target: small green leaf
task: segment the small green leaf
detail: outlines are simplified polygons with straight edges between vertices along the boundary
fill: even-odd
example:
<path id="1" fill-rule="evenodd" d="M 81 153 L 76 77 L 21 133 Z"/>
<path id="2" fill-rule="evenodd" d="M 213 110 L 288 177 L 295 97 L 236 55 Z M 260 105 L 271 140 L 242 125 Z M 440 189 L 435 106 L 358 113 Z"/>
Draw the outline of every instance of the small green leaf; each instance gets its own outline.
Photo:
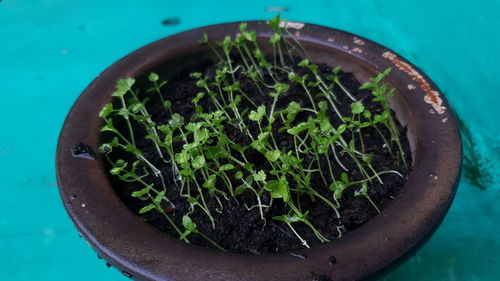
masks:
<path id="1" fill-rule="evenodd" d="M 235 189 L 234 194 L 237 196 L 241 194 L 247 190 L 249 188 L 245 185 L 241 185 L 239 186 Z"/>
<path id="2" fill-rule="evenodd" d="M 117 131 L 114 126 L 113 123 L 113 119 L 110 118 L 106 120 L 106 125 L 102 127 L 100 131 L 102 132 L 109 131 L 113 132 L 117 132 Z"/>
<path id="3" fill-rule="evenodd" d="M 273 216 L 272 219 L 278 221 L 289 222 L 288 217 L 289 216 L 283 215 L 281 216 Z"/>
<path id="4" fill-rule="evenodd" d="M 247 23 L 245 21 L 243 24 L 242 22 L 239 26 L 239 29 L 242 34 L 246 29 L 247 27 Z"/>
<path id="5" fill-rule="evenodd" d="M 371 163 L 371 162 L 373 158 L 373 154 L 369 153 L 371 154 L 363 154 L 362 157 L 363 162 L 367 163 Z"/>
<path id="6" fill-rule="evenodd" d="M 370 111 L 367 109 L 366 108 L 363 112 L 363 117 L 364 117 L 368 119 L 370 119 L 372 115 Z"/>
<path id="7" fill-rule="evenodd" d="M 120 159 L 116 161 L 113 167 L 110 171 L 111 174 L 114 175 L 119 175 L 128 165 L 128 163 Z"/>
<path id="8" fill-rule="evenodd" d="M 206 44 L 208 41 L 208 35 L 205 33 L 203 33 L 203 35 L 202 39 L 201 39 L 197 42 L 200 44 Z"/>
<path id="9" fill-rule="evenodd" d="M 362 103 L 363 102 L 358 101 L 357 102 L 353 102 L 351 105 L 351 110 L 353 114 L 359 114 L 363 112 L 364 111 L 364 107 Z"/>
<path id="10" fill-rule="evenodd" d="M 272 162 L 276 162 L 279 158 L 281 154 L 280 151 L 276 150 L 271 150 L 273 151 L 266 151 L 266 153 L 265 155 L 268 160 Z"/>
<path id="11" fill-rule="evenodd" d="M 319 121 L 320 126 L 320 130 L 323 132 L 327 132 L 331 131 L 333 127 L 332 126 L 329 120 L 325 115 L 323 119 L 322 117 Z"/>
<path id="12" fill-rule="evenodd" d="M 266 112 L 266 106 L 264 105 L 260 105 L 259 107 L 258 105 L 257 111 L 252 110 L 249 115 L 249 119 L 253 121 L 261 121 Z"/>
<path id="13" fill-rule="evenodd" d="M 204 97 L 205 93 L 206 92 L 199 92 L 196 97 L 191 100 L 191 102 L 195 104 L 197 103 Z"/>
<path id="14" fill-rule="evenodd" d="M 278 95 L 281 95 L 285 93 L 289 90 L 290 86 L 288 84 L 284 83 L 277 83 L 274 85 L 274 89 L 277 91 Z"/>
<path id="15" fill-rule="evenodd" d="M 98 152 L 102 154 L 106 154 L 112 152 L 112 146 L 108 143 L 103 143 L 103 144 L 99 146 L 98 151 Z"/>
<path id="16" fill-rule="evenodd" d="M 192 160 L 192 164 L 193 168 L 197 170 L 201 168 L 205 165 L 205 157 L 203 155 L 199 155 L 199 156 Z"/>
<path id="17" fill-rule="evenodd" d="M 183 164 L 188 162 L 190 158 L 190 156 L 187 152 L 186 149 L 175 155 L 175 161 L 179 164 Z"/>
<path id="18" fill-rule="evenodd" d="M 235 168 L 234 165 L 230 164 L 226 164 L 222 165 L 219 169 L 219 171 L 226 171 L 231 170 Z"/>
<path id="19" fill-rule="evenodd" d="M 163 199 L 165 197 L 165 193 L 166 191 L 164 190 L 160 192 L 155 196 L 154 201 L 156 204 L 160 204 L 160 203 Z"/>
<path id="20" fill-rule="evenodd" d="M 319 107 L 320 111 L 324 112 L 328 109 L 328 105 L 327 104 L 325 101 L 320 101 L 318 104 L 318 109 Z"/>
<path id="21" fill-rule="evenodd" d="M 348 184 L 349 182 L 348 176 L 344 171 L 341 175 L 341 179 L 344 184 Z"/>
<path id="22" fill-rule="evenodd" d="M 338 74 L 340 72 L 341 68 L 341 66 L 339 65 L 335 67 L 332 71 L 334 74 Z"/>
<path id="23" fill-rule="evenodd" d="M 204 187 L 208 189 L 209 189 L 210 193 L 213 193 L 214 189 L 215 191 L 216 176 L 215 174 L 211 174 L 204 183 L 203 186 Z"/>
<path id="24" fill-rule="evenodd" d="M 280 14 L 278 13 L 276 17 L 272 18 L 268 21 L 269 25 L 275 32 L 280 30 L 280 24 L 281 20 L 280 18 Z"/>
<path id="25" fill-rule="evenodd" d="M 163 106 L 168 109 L 169 108 L 171 108 L 171 101 L 168 101 L 168 100 L 164 102 Z"/>
<path id="26" fill-rule="evenodd" d="M 133 192 L 131 195 L 133 197 L 140 197 L 146 194 L 150 191 L 153 186 L 153 184 L 151 184 L 146 187 L 138 191 Z"/>
<path id="27" fill-rule="evenodd" d="M 144 207 L 139 210 L 139 214 L 142 214 L 150 211 L 154 209 L 155 209 L 155 205 L 151 204 L 148 205 Z"/>
<path id="28" fill-rule="evenodd" d="M 347 125 L 345 124 L 341 124 L 337 129 L 337 130 L 336 134 L 340 135 L 341 134 L 347 129 Z"/>
<path id="29" fill-rule="evenodd" d="M 278 182 L 278 180 L 274 180 L 268 181 L 265 186 L 264 184 L 264 189 L 270 191 L 273 198 L 282 198 L 286 202 L 288 199 L 288 183 L 285 178 L 281 178 Z"/>
<path id="30" fill-rule="evenodd" d="M 135 155 L 136 155 L 136 156 L 141 154 L 138 148 L 137 148 L 131 144 L 128 144 L 124 146 L 125 151 L 129 152 Z"/>
<path id="31" fill-rule="evenodd" d="M 124 79 L 119 79 L 116 85 L 116 91 L 112 94 L 113 96 L 122 97 L 129 91 L 134 84 L 135 83 L 135 79 L 131 78 L 122 78 Z"/>
<path id="32" fill-rule="evenodd" d="M 111 103 L 107 103 L 102 109 L 99 114 L 99 117 L 104 118 L 102 119 L 106 118 L 109 114 L 113 112 L 113 104 Z"/>
<path id="33" fill-rule="evenodd" d="M 176 113 L 174 113 L 169 121 L 169 124 L 173 127 L 177 127 L 175 128 L 181 127 L 184 123 L 184 117 Z"/>
<path id="34" fill-rule="evenodd" d="M 194 78 L 198 79 L 202 77 L 202 73 L 200 72 L 192 72 L 194 73 L 190 73 L 190 77 L 193 78 Z"/>
<path id="35" fill-rule="evenodd" d="M 306 67 L 309 66 L 309 60 L 307 59 L 302 60 L 301 62 L 299 62 L 298 66 Z"/>
<path id="36" fill-rule="evenodd" d="M 254 179 L 257 181 L 265 181 L 266 179 L 266 173 L 262 170 L 259 171 L 259 172 L 254 175 Z"/>
<path id="37" fill-rule="evenodd" d="M 192 231 L 196 229 L 197 227 L 196 223 L 194 223 L 188 215 L 184 215 L 182 219 L 182 223 L 185 229 L 188 230 Z"/>
<path id="38" fill-rule="evenodd" d="M 281 39 L 281 35 L 277 33 L 274 33 L 271 37 L 269 41 L 270 43 L 274 45 L 278 43 L 280 40 Z"/>
<path id="39" fill-rule="evenodd" d="M 159 80 L 159 78 L 158 74 L 157 74 L 153 72 L 151 72 L 148 77 L 148 80 L 151 82 L 155 82 Z"/>
<path id="40" fill-rule="evenodd" d="M 305 130 L 309 129 L 310 125 L 308 122 L 303 122 L 301 123 L 300 123 L 294 127 L 287 130 L 288 133 L 292 135 L 296 135 Z"/>

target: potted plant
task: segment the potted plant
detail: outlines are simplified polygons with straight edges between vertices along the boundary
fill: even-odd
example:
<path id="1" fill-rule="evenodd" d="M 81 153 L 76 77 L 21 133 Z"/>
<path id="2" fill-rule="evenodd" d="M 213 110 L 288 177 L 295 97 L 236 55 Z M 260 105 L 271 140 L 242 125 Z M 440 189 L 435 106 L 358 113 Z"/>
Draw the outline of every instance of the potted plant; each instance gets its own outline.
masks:
<path id="1" fill-rule="evenodd" d="M 204 27 L 165 38 L 132 53 L 107 69 L 82 94 L 67 117 L 59 139 L 57 159 L 58 180 L 63 202 L 80 233 L 101 256 L 127 276 L 142 280 L 357 280 L 371 278 L 383 273 L 407 258 L 429 238 L 439 225 L 451 204 L 460 175 L 461 145 L 454 115 L 434 84 L 414 66 L 393 52 L 364 38 L 333 29 L 303 23 L 280 21 L 279 16 L 267 22 L 233 23 Z M 218 226 L 232 221 L 242 224 L 228 228 Z"/>

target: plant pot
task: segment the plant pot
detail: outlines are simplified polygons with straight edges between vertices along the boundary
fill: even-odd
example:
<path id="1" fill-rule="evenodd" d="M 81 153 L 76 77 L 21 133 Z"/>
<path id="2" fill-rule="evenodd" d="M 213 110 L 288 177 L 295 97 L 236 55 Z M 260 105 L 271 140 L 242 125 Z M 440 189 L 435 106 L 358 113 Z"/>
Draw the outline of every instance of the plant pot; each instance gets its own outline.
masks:
<path id="1" fill-rule="evenodd" d="M 357 280 L 373 278 L 387 272 L 408 258 L 430 238 L 440 224 L 449 208 L 455 193 L 460 175 L 461 159 L 461 143 L 455 118 L 448 104 L 434 83 L 417 68 L 392 51 L 366 39 L 349 33 L 317 25 L 289 22 L 288 28 L 308 50 L 311 61 L 330 65 L 339 64 L 362 82 L 389 67 L 394 68 L 387 80 L 397 93 L 391 102 L 398 121 L 406 127 L 413 160 L 411 172 L 399 195 L 377 216 L 362 226 L 341 238 L 319 246 L 289 253 L 258 256 L 247 254 L 225 253 L 188 244 L 155 229 L 127 208 L 110 186 L 101 157 L 84 150 L 84 157 L 75 157 L 73 149 L 77 143 L 96 152 L 100 143 L 100 130 L 102 122 L 98 115 L 102 107 L 110 101 L 117 79 L 125 77 L 136 77 L 140 83 L 151 70 L 165 77 L 209 55 L 208 47 L 196 43 L 206 32 L 215 41 L 237 33 L 239 23 L 230 23 L 199 28 L 164 38 L 132 53 L 114 64 L 97 77 L 81 95 L 68 114 L 60 135 L 57 151 L 57 178 L 62 199 L 69 214 L 81 235 L 100 256 L 127 276 L 139 280 L 266 280 Z M 263 20 L 248 23 L 248 28 L 256 31 L 260 40 L 265 41 L 272 32 Z"/>

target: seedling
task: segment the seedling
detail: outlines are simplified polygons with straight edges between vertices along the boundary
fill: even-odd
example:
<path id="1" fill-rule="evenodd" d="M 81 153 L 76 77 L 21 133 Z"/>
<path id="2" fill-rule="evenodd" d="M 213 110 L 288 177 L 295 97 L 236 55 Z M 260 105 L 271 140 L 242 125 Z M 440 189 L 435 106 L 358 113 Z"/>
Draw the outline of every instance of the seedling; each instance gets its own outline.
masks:
<path id="1" fill-rule="evenodd" d="M 262 221 L 272 220 L 286 225 L 305 248 L 310 246 L 295 225 L 304 224 L 321 243 L 342 235 L 343 225 L 337 226 L 338 233 L 324 234 L 311 222 L 311 211 L 302 206 L 304 198 L 324 203 L 340 219 L 343 195 L 348 192 L 369 202 L 379 214 L 380 209 L 370 196 L 370 185 L 376 182 L 383 184 L 383 174 L 394 174 L 403 177 L 398 171 L 376 167 L 377 153 L 369 150 L 366 145 L 365 132 L 373 130 L 396 161 L 406 164 L 400 133 L 390 110 L 389 101 L 394 92 L 384 81 L 391 69 L 379 74 L 361 87 L 372 92 L 372 102 L 378 105 L 378 112 L 370 111 L 360 99 L 342 83 L 340 67 L 336 67 L 327 75 L 319 71 L 320 67 L 305 57 L 299 63 L 291 54 L 296 51 L 306 57 L 305 47 L 281 24 L 279 15 L 268 21 L 273 33 L 269 39 L 272 49 L 271 57 L 265 55 L 257 41 L 257 33 L 247 29 L 247 24 L 241 24 L 237 37 L 226 36 L 221 42 L 212 42 L 206 33 L 200 41 L 212 49 L 218 61 L 209 72 L 194 72 L 189 75 L 199 91 L 188 99 L 194 109 L 191 115 L 183 115 L 172 106 L 167 82 L 155 73 L 149 73 L 148 80 L 153 85 L 144 93 L 139 93 L 132 78 L 120 79 L 113 94 L 117 102 L 104 105 L 100 115 L 105 123 L 101 130 L 110 139 L 98 149 L 111 165 L 110 174 L 127 183 L 137 184 L 137 190 L 130 195 L 145 202 L 140 214 L 155 211 L 163 215 L 180 239 L 189 242 L 188 237 L 198 235 L 220 250 L 224 250 L 214 239 L 201 232 L 193 219 L 193 214 L 204 214 L 214 229 L 217 225 L 216 214 L 223 213 L 227 201 L 233 201 L 246 207 L 249 212 L 257 210 Z M 166 196 L 174 192 L 189 205 L 189 212 L 182 214 L 175 214 L 177 205 Z M 157 117 L 150 114 L 150 99 L 161 101 L 163 115 L 167 118 L 156 123 Z M 299 101 L 288 100 L 287 96 L 293 87 L 303 90 L 303 98 Z M 270 216 L 267 212 L 277 204 L 285 207 L 286 212 L 278 216 Z M 145 154 L 142 148 L 145 142 L 153 146 L 157 155 Z M 346 97 L 351 103 L 347 105 L 348 111 L 341 110 L 340 101 Z M 113 158 L 115 153 L 127 154 L 128 161 Z M 258 104 L 254 94 L 269 100 L 267 104 Z M 160 170 L 158 158 L 171 174 L 167 182 L 165 169 Z M 183 215 L 182 226 L 175 223 L 175 215 Z M 234 132 L 241 137 L 235 141 Z M 144 139 L 138 140 L 140 134 Z"/>

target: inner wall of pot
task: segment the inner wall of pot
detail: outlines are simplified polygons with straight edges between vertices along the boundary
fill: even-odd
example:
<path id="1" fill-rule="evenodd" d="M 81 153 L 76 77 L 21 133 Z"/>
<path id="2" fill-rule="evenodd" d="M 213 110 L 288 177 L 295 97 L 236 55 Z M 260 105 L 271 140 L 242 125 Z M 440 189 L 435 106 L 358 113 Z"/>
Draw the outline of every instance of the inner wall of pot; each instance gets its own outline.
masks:
<path id="1" fill-rule="evenodd" d="M 361 84 L 376 76 L 380 72 L 384 71 L 384 69 L 377 69 L 372 65 L 367 62 L 349 54 L 342 50 L 335 49 L 314 43 L 305 41 L 300 41 L 308 52 L 309 60 L 314 63 L 323 63 L 333 68 L 340 65 L 343 71 L 352 73 Z M 140 87 L 147 87 L 150 83 L 147 78 L 148 74 L 152 71 L 158 73 L 162 80 L 171 80 L 171 79 L 191 66 L 195 66 L 204 60 L 210 59 L 216 61 L 216 56 L 210 48 L 198 45 L 197 48 L 188 50 L 182 55 L 166 59 L 158 64 L 149 71 L 145 73 L 141 73 L 137 75 L 137 82 Z M 402 126 L 407 128 L 406 136 L 409 142 L 411 153 L 411 158 L 412 164 L 414 164 L 416 152 L 416 131 L 415 124 L 408 121 L 411 120 L 412 110 L 404 96 L 408 90 L 402 88 L 398 88 L 391 80 L 390 75 L 386 80 L 390 88 L 396 88 L 395 94 L 391 100 L 391 107 L 395 114 L 397 119 Z M 258 37 L 259 44 L 264 53 L 268 54 L 272 54 L 272 50 L 268 41 L 268 37 Z"/>

